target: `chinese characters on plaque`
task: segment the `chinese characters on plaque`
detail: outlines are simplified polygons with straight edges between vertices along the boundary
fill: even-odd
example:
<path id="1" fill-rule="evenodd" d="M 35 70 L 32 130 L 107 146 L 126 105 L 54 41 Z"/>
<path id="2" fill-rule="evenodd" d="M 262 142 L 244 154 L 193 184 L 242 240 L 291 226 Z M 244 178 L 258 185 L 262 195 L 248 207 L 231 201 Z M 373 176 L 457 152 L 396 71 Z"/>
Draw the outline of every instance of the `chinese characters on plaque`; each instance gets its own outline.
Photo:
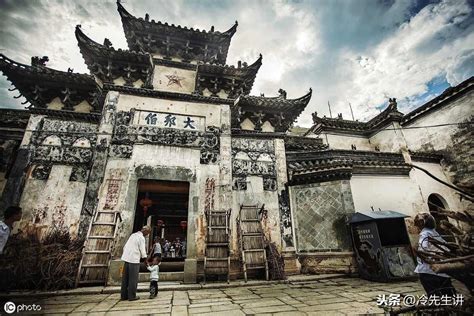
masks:
<path id="1" fill-rule="evenodd" d="M 142 125 L 153 126 L 163 128 L 170 128 L 187 130 L 194 131 L 205 131 L 205 118 L 197 116 L 189 116 L 185 115 L 168 113 L 145 111 L 137 111 L 136 120 L 134 123 L 138 125 Z"/>

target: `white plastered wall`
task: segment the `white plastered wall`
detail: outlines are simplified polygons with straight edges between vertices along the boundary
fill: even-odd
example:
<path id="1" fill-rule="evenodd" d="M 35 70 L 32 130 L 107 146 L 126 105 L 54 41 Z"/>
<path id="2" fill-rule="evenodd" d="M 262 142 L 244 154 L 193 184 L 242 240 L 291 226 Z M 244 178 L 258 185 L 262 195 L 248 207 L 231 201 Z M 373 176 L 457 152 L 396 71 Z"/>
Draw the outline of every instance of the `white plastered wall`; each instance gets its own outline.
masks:
<path id="1" fill-rule="evenodd" d="M 374 150 L 374 148 L 367 137 L 361 136 L 341 134 L 331 133 L 322 133 L 320 137 L 323 141 L 323 143 L 328 144 L 330 149 L 337 149 L 350 150 L 352 149 L 351 145 L 354 144 L 358 150 Z"/>
<path id="2" fill-rule="evenodd" d="M 474 93 L 471 92 L 443 107 L 417 119 L 411 123 L 403 126 L 403 132 L 409 149 L 414 151 L 421 150 L 441 150 L 452 144 L 452 136 L 458 129 L 458 125 L 451 125 L 423 128 L 419 127 L 447 124 L 455 124 L 463 122 L 467 120 L 474 115 Z"/>
<path id="3" fill-rule="evenodd" d="M 356 212 L 365 211 L 370 211 L 372 206 L 376 210 L 380 209 L 396 211 L 411 216 L 416 215 L 419 211 L 423 209 L 424 204 L 419 187 L 407 176 L 388 176 L 366 175 L 353 175 L 350 181 L 354 204 Z"/>

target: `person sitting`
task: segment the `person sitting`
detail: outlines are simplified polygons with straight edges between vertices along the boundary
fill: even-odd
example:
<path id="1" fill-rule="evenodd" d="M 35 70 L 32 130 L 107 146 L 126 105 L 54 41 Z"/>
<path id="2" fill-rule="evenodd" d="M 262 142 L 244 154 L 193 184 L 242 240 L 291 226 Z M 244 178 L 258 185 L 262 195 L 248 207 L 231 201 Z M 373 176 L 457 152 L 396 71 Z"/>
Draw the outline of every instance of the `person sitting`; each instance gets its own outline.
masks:
<path id="1" fill-rule="evenodd" d="M 450 277 L 446 274 L 442 273 L 437 273 L 432 270 L 429 264 L 425 262 L 418 256 L 417 259 L 417 266 L 414 272 L 419 274 L 420 281 L 428 296 L 434 295 L 439 296 L 445 295 L 452 296 L 457 293 L 452 285 Z M 414 223 L 416 227 L 420 230 L 418 245 L 418 251 L 429 252 L 436 252 L 441 251 L 430 242 L 430 238 L 434 239 L 438 241 L 445 242 L 444 240 L 435 229 L 436 227 L 436 222 L 433 216 L 427 213 L 420 213 L 415 216 Z"/>

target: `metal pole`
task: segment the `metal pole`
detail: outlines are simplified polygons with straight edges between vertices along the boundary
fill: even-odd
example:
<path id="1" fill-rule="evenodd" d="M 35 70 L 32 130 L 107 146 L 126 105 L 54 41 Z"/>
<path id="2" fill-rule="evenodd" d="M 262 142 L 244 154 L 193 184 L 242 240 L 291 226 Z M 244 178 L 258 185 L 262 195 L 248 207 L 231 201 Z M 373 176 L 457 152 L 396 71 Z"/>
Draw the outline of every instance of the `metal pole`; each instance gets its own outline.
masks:
<path id="1" fill-rule="evenodd" d="M 330 104 L 328 100 L 328 106 L 329 110 L 330 118 L 332 118 L 332 114 Z"/>
<path id="2" fill-rule="evenodd" d="M 349 105 L 351 112 L 353 122 L 354 120 L 355 122 L 355 120 L 352 108 L 351 104 L 349 101 Z"/>

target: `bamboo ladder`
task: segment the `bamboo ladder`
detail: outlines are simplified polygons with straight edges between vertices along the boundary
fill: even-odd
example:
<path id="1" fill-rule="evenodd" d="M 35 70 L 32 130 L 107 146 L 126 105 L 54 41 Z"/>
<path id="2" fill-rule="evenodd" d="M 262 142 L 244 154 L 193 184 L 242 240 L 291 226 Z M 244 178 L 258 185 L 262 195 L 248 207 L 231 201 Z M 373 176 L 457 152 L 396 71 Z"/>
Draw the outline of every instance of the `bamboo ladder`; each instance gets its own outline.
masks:
<path id="1" fill-rule="evenodd" d="M 204 261 L 204 283 L 206 283 L 206 279 L 208 275 L 227 275 L 227 282 L 230 283 L 230 216 L 231 210 L 219 211 L 212 210 L 206 211 L 207 224 L 206 247 Z"/>
<path id="2" fill-rule="evenodd" d="M 89 226 L 81 259 L 76 280 L 76 286 L 87 284 L 105 284 L 107 280 L 110 261 L 112 254 L 112 250 L 115 240 L 120 222 L 122 221 L 120 212 L 116 211 L 97 211 Z"/>
<path id="3" fill-rule="evenodd" d="M 253 270 L 264 269 L 266 280 L 269 280 L 269 272 L 267 256 L 265 249 L 265 239 L 260 219 L 264 206 L 259 208 L 257 205 L 241 205 L 239 213 L 238 221 L 240 237 L 240 248 L 242 256 L 242 263 L 245 281 L 247 283 L 247 274 L 248 270 Z"/>

